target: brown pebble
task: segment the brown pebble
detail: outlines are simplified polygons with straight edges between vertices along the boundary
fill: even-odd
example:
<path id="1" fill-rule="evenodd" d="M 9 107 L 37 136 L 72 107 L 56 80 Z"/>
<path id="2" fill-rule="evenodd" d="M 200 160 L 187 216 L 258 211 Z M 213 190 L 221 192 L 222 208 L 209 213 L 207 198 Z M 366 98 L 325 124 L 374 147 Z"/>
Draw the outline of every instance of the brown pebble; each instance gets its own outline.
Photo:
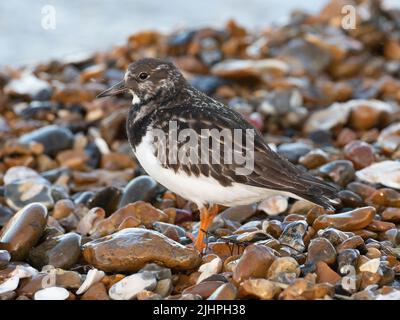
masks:
<path id="1" fill-rule="evenodd" d="M 328 215 L 324 215 L 320 216 L 314 221 L 313 226 L 317 230 L 329 227 L 333 227 L 343 231 L 350 231 L 354 230 L 361 229 L 369 225 L 373 219 L 375 215 L 376 211 L 374 207 L 369 206 L 367 207 L 359 208 L 348 212 L 337 214 Z"/>

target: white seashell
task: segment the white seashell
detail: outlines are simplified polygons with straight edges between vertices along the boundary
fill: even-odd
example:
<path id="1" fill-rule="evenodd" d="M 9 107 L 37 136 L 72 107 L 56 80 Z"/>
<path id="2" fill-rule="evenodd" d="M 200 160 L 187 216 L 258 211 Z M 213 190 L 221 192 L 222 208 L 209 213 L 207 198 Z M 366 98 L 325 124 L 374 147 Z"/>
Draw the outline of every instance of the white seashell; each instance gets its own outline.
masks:
<path id="1" fill-rule="evenodd" d="M 19 277 L 17 276 L 12 276 L 2 283 L 0 285 L 0 294 L 6 293 L 12 291 L 13 291 L 18 287 L 19 281 Z"/>
<path id="2" fill-rule="evenodd" d="M 368 261 L 359 267 L 359 270 L 363 272 L 368 272 L 375 273 L 378 271 L 380 264 L 380 260 L 379 258 L 375 258 Z"/>
<path id="3" fill-rule="evenodd" d="M 104 272 L 97 269 L 91 269 L 87 274 L 86 278 L 79 288 L 76 292 L 76 294 L 80 295 L 87 291 L 93 284 L 99 282 L 105 275 L 105 273 Z"/>
<path id="4" fill-rule="evenodd" d="M 34 300 L 66 300 L 69 296 L 69 291 L 64 288 L 58 287 L 51 287 L 43 289 L 42 289 L 38 291 L 34 294 Z"/>
<path id="5" fill-rule="evenodd" d="M 38 274 L 40 272 L 34 268 L 30 266 L 27 266 L 17 265 L 15 269 L 9 274 L 12 276 L 16 276 L 20 279 L 25 278 L 32 277 Z"/>
<path id="6" fill-rule="evenodd" d="M 152 290 L 156 287 L 157 283 L 155 276 L 149 272 L 140 272 L 142 273 L 137 273 L 124 278 L 118 282 L 113 285 L 109 290 L 109 296 L 114 300 L 130 300 L 135 298 L 138 293 L 144 290 Z"/>
<path id="7" fill-rule="evenodd" d="M 218 257 L 211 261 L 200 266 L 198 270 L 201 273 L 197 281 L 197 284 L 201 282 L 203 280 L 211 276 L 211 275 L 218 274 L 222 269 L 222 260 Z"/>
<path id="8" fill-rule="evenodd" d="M 400 162 L 396 161 L 387 160 L 381 162 L 375 163 L 363 169 L 356 172 L 356 176 L 361 180 L 371 183 L 379 183 L 385 186 L 397 189 L 400 189 Z"/>

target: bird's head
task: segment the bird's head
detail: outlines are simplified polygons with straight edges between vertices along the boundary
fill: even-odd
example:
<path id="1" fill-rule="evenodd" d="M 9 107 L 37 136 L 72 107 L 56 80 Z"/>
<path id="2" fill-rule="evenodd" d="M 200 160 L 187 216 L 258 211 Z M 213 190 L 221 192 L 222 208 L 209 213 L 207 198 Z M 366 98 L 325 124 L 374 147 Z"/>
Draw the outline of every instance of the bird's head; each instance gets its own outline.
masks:
<path id="1" fill-rule="evenodd" d="M 125 74 L 124 79 L 108 89 L 102 92 L 97 96 L 98 98 L 115 95 L 127 92 L 132 95 L 132 105 L 138 105 L 147 104 L 155 100 L 161 102 L 171 98 L 181 89 L 185 82 L 184 78 L 180 72 L 172 63 L 157 59 L 147 58 L 146 59 L 142 59 L 130 64 Z"/>

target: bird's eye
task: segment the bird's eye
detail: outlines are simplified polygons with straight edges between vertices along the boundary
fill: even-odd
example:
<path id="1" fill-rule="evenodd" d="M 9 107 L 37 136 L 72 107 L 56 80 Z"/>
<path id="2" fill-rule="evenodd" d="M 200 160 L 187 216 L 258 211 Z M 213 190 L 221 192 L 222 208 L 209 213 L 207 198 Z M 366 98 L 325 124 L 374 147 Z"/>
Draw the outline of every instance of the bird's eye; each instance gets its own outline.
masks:
<path id="1" fill-rule="evenodd" d="M 143 81 L 144 80 L 146 80 L 149 76 L 149 74 L 145 72 L 141 72 L 139 75 L 139 79 Z"/>

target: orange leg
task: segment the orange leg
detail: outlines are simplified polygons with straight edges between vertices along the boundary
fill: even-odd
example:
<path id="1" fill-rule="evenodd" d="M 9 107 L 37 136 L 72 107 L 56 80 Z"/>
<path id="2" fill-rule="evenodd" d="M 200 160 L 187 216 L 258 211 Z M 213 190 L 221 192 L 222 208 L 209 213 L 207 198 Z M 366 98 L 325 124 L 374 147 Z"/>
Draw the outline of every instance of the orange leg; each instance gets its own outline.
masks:
<path id="1" fill-rule="evenodd" d="M 207 231 L 213 220 L 216 216 L 218 213 L 218 206 L 216 205 L 212 205 L 212 206 L 207 209 L 208 208 L 202 208 L 200 211 L 200 226 L 195 244 L 195 248 L 200 252 L 202 252 L 205 247 L 204 239 Z"/>

